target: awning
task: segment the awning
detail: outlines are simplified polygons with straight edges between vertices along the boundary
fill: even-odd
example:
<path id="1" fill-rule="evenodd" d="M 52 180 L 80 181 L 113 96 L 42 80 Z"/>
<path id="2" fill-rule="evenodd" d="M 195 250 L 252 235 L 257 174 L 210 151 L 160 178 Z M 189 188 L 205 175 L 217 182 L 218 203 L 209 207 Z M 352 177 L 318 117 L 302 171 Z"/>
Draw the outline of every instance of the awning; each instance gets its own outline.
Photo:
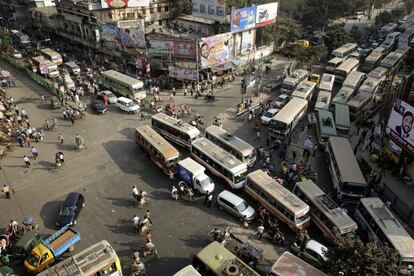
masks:
<path id="1" fill-rule="evenodd" d="M 231 61 L 230 63 L 224 64 L 223 70 L 228 70 L 234 68 L 234 65 Z"/>

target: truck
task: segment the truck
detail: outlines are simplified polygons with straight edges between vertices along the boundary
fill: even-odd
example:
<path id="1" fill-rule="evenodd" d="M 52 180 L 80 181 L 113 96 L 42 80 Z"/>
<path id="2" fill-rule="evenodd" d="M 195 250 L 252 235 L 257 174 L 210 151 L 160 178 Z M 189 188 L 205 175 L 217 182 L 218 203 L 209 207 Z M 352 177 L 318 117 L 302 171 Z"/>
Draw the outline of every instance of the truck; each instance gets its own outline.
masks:
<path id="1" fill-rule="evenodd" d="M 210 178 L 210 177 L 205 174 L 205 167 L 190 158 L 185 159 L 178 162 L 178 175 L 188 184 L 194 189 L 203 194 L 209 194 L 213 192 L 215 185 Z"/>
<path id="2" fill-rule="evenodd" d="M 40 243 L 35 247 L 31 251 L 24 262 L 24 265 L 27 271 L 31 273 L 36 274 L 42 271 L 47 268 L 51 265 L 60 257 L 67 251 L 72 251 L 74 246 L 80 239 L 80 233 L 75 230 L 67 225 L 66 225 L 46 239 L 45 240 L 41 239 Z"/>

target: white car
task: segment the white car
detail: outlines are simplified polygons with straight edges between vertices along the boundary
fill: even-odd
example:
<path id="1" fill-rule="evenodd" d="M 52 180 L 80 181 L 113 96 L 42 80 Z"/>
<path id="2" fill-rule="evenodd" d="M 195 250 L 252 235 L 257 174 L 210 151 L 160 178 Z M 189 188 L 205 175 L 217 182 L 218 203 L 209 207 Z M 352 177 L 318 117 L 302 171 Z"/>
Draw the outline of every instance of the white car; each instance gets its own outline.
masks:
<path id="1" fill-rule="evenodd" d="M 17 50 L 13 50 L 13 57 L 17 59 L 21 59 L 22 58 L 22 54 Z"/>
<path id="2" fill-rule="evenodd" d="M 101 99 L 103 99 L 105 95 L 106 96 L 108 97 L 108 102 L 109 104 L 113 104 L 117 102 L 118 98 L 116 97 L 114 93 L 108 90 L 103 90 L 105 91 L 100 91 L 98 94 Z"/>
<path id="3" fill-rule="evenodd" d="M 243 199 L 227 190 L 223 190 L 217 197 L 216 202 L 220 210 L 224 210 L 228 212 L 242 221 L 246 220 L 248 222 L 252 221 L 255 217 L 255 209 L 246 203 Z"/>
<path id="4" fill-rule="evenodd" d="M 269 109 L 267 112 L 262 115 L 260 119 L 262 124 L 267 125 L 269 124 L 272 119 L 280 110 L 281 109 L 274 108 L 273 109 Z"/>
<path id="5" fill-rule="evenodd" d="M 290 100 L 290 96 L 286 94 L 283 94 L 279 95 L 275 102 L 275 107 L 280 108 L 281 108 L 285 105 L 286 105 L 289 100 Z"/>

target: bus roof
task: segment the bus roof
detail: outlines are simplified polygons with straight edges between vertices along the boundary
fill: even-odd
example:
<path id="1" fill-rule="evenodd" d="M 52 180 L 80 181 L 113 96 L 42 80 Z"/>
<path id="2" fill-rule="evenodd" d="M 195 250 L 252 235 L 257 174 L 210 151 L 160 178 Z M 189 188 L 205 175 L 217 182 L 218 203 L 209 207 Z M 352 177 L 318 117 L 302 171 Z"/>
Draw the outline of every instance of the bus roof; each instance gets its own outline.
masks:
<path id="1" fill-rule="evenodd" d="M 360 87 L 358 91 L 361 92 L 365 92 L 370 93 L 372 94 L 377 88 L 381 81 L 381 79 L 370 77 L 368 77 L 363 83 Z"/>
<path id="2" fill-rule="evenodd" d="M 45 48 L 41 49 L 41 52 L 47 54 L 51 56 L 58 55 L 60 56 L 60 54 L 56 51 L 49 48 Z"/>
<path id="3" fill-rule="evenodd" d="M 137 127 L 136 130 L 138 132 L 150 143 L 156 148 L 157 148 L 166 160 L 170 159 L 171 158 L 179 156 L 179 151 L 175 148 L 153 129 L 148 125 L 142 125 L 144 126 Z"/>
<path id="4" fill-rule="evenodd" d="M 199 260 L 206 264 L 209 269 L 213 273 L 218 276 L 226 276 L 225 269 L 228 265 L 232 264 L 238 267 L 241 272 L 245 276 L 258 276 L 260 275 L 238 258 L 231 252 L 218 242 L 214 241 L 201 250 L 196 256 Z"/>
<path id="5" fill-rule="evenodd" d="M 331 103 L 334 104 L 341 104 L 345 105 L 352 96 L 353 92 L 354 94 L 354 89 L 349 87 L 342 87 L 333 99 Z"/>
<path id="6" fill-rule="evenodd" d="M 365 92 L 359 92 L 358 94 L 349 101 L 348 100 L 347 104 L 349 107 L 358 108 L 366 102 L 372 99 L 372 97 L 371 93 Z"/>
<path id="7" fill-rule="evenodd" d="M 357 225 L 355 221 L 351 219 L 345 211 L 341 208 L 319 187 L 311 180 L 304 180 L 306 181 L 297 182 L 296 185 L 312 202 L 315 205 L 320 206 L 319 210 L 324 213 L 325 216 L 330 219 L 333 224 L 341 230 L 343 229 L 350 228 L 356 229 Z"/>
<path id="8" fill-rule="evenodd" d="M 174 118 L 163 113 L 158 113 L 152 116 L 152 118 L 156 120 L 160 121 L 168 125 L 185 133 L 186 133 L 192 138 L 196 137 L 200 135 L 200 130 L 197 128 L 187 123 L 182 122 L 182 121 L 183 120 Z"/>
<path id="9" fill-rule="evenodd" d="M 332 64 L 335 65 L 344 61 L 344 58 L 336 57 L 333 58 L 328 61 L 328 64 Z"/>
<path id="10" fill-rule="evenodd" d="M 243 170 L 247 170 L 247 165 L 234 157 L 229 153 L 220 147 L 216 145 L 210 141 L 206 138 L 200 138 L 192 141 L 192 146 L 200 149 L 216 160 L 220 162 L 225 167 L 229 170 L 235 173 Z"/>
<path id="11" fill-rule="evenodd" d="M 278 276 L 299 276 L 297 275 L 304 276 L 328 276 L 322 272 L 306 262 L 287 251 L 285 251 L 279 258 L 272 267 L 271 270 L 272 273 Z"/>
<path id="12" fill-rule="evenodd" d="M 319 110 L 323 109 L 328 110 L 329 108 L 331 97 L 332 96 L 331 92 L 325 91 L 319 91 L 319 92 L 315 106 L 315 109 Z"/>
<path id="13" fill-rule="evenodd" d="M 362 186 L 366 186 L 366 182 L 364 177 L 358 164 L 351 145 L 347 139 L 342 137 L 337 137 L 333 136 L 329 138 L 329 142 L 331 145 L 332 151 L 338 167 L 341 176 L 342 182 L 349 182 L 355 184 L 359 184 Z"/>
<path id="14" fill-rule="evenodd" d="M 386 68 L 378 66 L 378 67 L 375 68 L 375 69 L 370 72 L 369 72 L 367 76 L 370 77 L 371 77 L 375 78 L 380 79 L 385 76 L 386 76 L 386 75 L 388 71 Z"/>
<path id="15" fill-rule="evenodd" d="M 82 275 L 93 275 L 98 272 L 101 268 L 109 266 L 118 260 L 118 257 L 115 251 L 109 243 L 105 240 L 103 240 L 70 257 L 37 275 L 42 276 L 59 276 Z"/>
<path id="16" fill-rule="evenodd" d="M 349 106 L 348 106 L 345 104 L 336 104 L 335 107 L 335 120 L 336 128 L 340 130 L 349 130 L 350 128 L 350 121 Z"/>
<path id="17" fill-rule="evenodd" d="M 289 123 L 294 120 L 294 119 L 297 115 L 298 112 L 308 105 L 308 101 L 304 99 L 293 97 L 275 116 L 272 120 L 287 123 Z"/>
<path id="18" fill-rule="evenodd" d="M 391 212 L 385 205 L 380 198 L 376 197 L 361 198 L 360 204 L 363 204 L 372 217 L 377 223 L 377 224 L 383 231 L 387 235 L 387 239 L 391 242 L 393 247 L 399 252 L 403 261 L 412 262 L 414 261 L 414 241 L 406 231 L 399 221 L 397 220 Z"/>
<path id="19" fill-rule="evenodd" d="M 353 68 L 359 64 L 359 60 L 354 58 L 347 58 L 344 62 L 335 69 L 335 71 L 344 71 L 348 72 L 349 71 Z"/>
<path id="20" fill-rule="evenodd" d="M 172 276 L 201 276 L 201 275 L 192 265 L 188 265 L 177 272 Z"/>
<path id="21" fill-rule="evenodd" d="M 298 97 L 304 99 L 306 99 L 310 92 L 312 92 L 316 85 L 316 83 L 311 81 L 306 80 L 302 82 L 301 82 L 295 90 L 291 95 L 293 97 Z"/>
<path id="22" fill-rule="evenodd" d="M 118 72 L 114 70 L 109 70 L 101 72 L 101 74 L 113 79 L 115 79 L 119 81 L 121 81 L 128 84 L 128 85 L 135 86 L 137 87 L 133 87 L 138 89 L 143 87 L 143 82 L 137 79 L 131 77 L 122 73 Z"/>
<path id="23" fill-rule="evenodd" d="M 308 74 L 308 71 L 299 69 L 297 70 L 296 70 L 291 74 L 283 80 L 283 82 L 288 83 L 297 83 L 300 78 L 302 78 Z"/>
<path id="24" fill-rule="evenodd" d="M 336 136 L 337 134 L 334 120 L 333 116 L 331 112 L 326 110 L 318 110 L 318 119 L 320 131 L 322 135 L 331 136 Z"/>
<path id="25" fill-rule="evenodd" d="M 320 89 L 318 90 L 324 90 L 331 91 L 334 83 L 335 77 L 335 75 L 326 73 L 324 73 L 321 78 L 318 88 Z"/>
<path id="26" fill-rule="evenodd" d="M 345 52 L 349 51 L 350 49 L 357 48 L 357 44 L 353 43 L 347 43 L 338 48 L 332 51 L 332 53 L 335 57 L 336 55 L 337 54 L 343 54 Z"/>
<path id="27" fill-rule="evenodd" d="M 389 68 L 395 66 L 398 62 L 403 56 L 403 54 L 399 52 L 391 52 L 381 61 L 379 65 L 382 67 Z"/>
<path id="28" fill-rule="evenodd" d="M 383 47 L 379 47 L 375 49 L 381 48 L 382 49 L 381 53 L 380 51 L 372 51 L 369 55 L 365 60 L 364 62 L 367 63 L 375 63 L 379 61 L 382 57 L 383 56 L 383 52 L 384 48 Z"/>
<path id="29" fill-rule="evenodd" d="M 365 75 L 366 74 L 358 71 L 353 71 L 349 73 L 343 83 L 343 87 L 349 87 L 356 88 L 360 82 L 362 78 L 364 78 Z"/>
<path id="30" fill-rule="evenodd" d="M 293 212 L 295 215 L 300 214 L 304 212 L 309 212 L 309 206 L 294 194 L 288 190 L 283 186 L 277 183 L 276 180 L 271 177 L 265 172 L 259 169 L 250 173 L 247 177 L 251 179 L 261 187 L 267 194 L 272 196 L 275 198 L 286 208 Z"/>
<path id="31" fill-rule="evenodd" d="M 231 134 L 224 129 L 215 125 L 211 125 L 205 129 L 206 134 L 207 132 L 217 137 L 222 141 L 227 144 L 239 150 L 244 156 L 248 156 L 249 155 L 253 152 L 255 148 L 251 145 L 238 137 Z"/>
<path id="32" fill-rule="evenodd" d="M 398 26 L 398 24 L 394 23 L 388 23 L 387 25 L 383 26 L 380 30 L 380 31 L 391 32 L 395 30 Z"/>

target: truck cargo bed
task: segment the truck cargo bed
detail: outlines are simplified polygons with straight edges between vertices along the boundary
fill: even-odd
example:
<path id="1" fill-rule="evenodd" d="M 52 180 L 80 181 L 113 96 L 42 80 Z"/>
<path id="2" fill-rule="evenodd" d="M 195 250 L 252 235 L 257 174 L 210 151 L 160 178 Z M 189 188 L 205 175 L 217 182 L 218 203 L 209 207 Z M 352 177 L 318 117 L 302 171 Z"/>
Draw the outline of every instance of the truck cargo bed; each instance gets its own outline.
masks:
<path id="1" fill-rule="evenodd" d="M 50 243 L 50 247 L 55 251 L 59 251 L 59 250 L 62 246 L 67 245 L 68 241 L 74 237 L 77 233 L 75 232 L 70 228 L 68 228 L 66 232 L 65 232 L 57 238 L 52 242 Z"/>

